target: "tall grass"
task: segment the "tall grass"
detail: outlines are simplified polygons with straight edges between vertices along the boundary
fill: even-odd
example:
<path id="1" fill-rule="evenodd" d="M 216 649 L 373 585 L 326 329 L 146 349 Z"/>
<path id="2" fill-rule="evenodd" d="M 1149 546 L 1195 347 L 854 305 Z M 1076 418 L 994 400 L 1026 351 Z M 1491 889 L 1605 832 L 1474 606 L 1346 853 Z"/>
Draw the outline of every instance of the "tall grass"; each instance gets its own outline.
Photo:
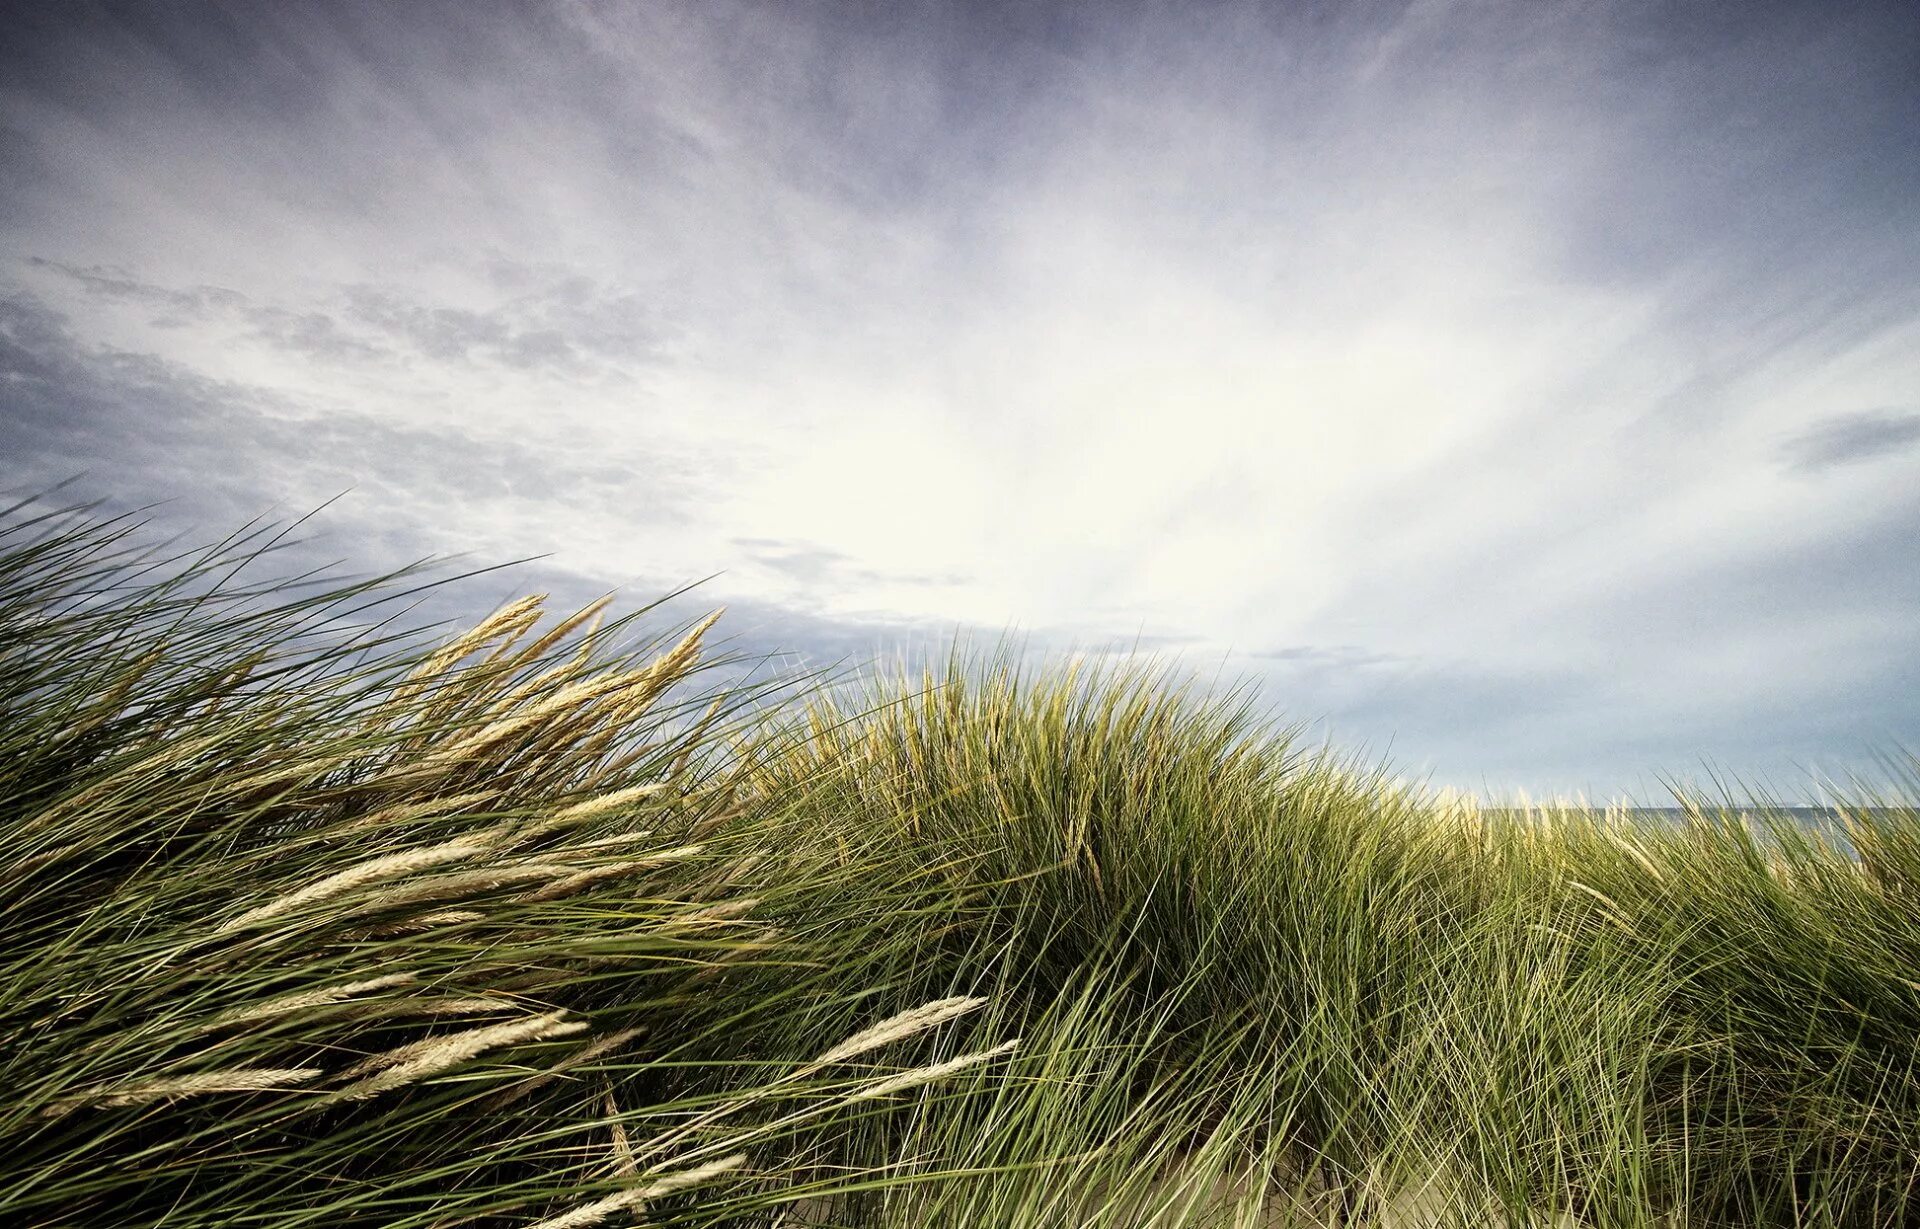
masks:
<path id="1" fill-rule="evenodd" d="M 723 1223 L 786 1199 L 794 1154 L 880 1103 L 893 1068 L 923 1027 L 821 1064 L 789 1046 L 781 1021 L 794 1007 L 822 1011 L 821 952 L 769 925 L 740 886 L 754 817 L 737 802 L 742 761 L 730 749 L 752 696 L 701 688 L 701 645 L 711 620 L 635 637 L 633 621 L 568 618 L 542 632 L 538 600 L 519 601 L 444 645 L 394 631 L 381 601 L 403 577 L 349 585 L 245 580 L 272 540 L 257 530 L 193 555 L 166 557 L 140 545 L 131 525 L 38 518 L 12 524 L 0 551 L 0 1017 L 0 1221 L 12 1225 L 588 1225 L 639 1211 L 685 1223 Z M 890 934 L 877 920 L 850 923 L 838 939 L 883 944 Z M 780 988 L 744 998 L 730 984 L 765 969 Z M 864 1012 L 847 1001 L 837 1017 L 853 1033 Z"/>
<path id="2" fill-rule="evenodd" d="M 938 676 L 872 678 L 865 691 L 724 687 L 710 623 L 586 611 L 555 622 L 530 598 L 450 640 L 403 630 L 401 604 L 419 577 L 247 579 L 270 560 L 266 530 L 167 558 L 126 522 L 39 516 L 0 532 L 0 1088 L 0 1218 L 22 1225 L 1280 1225 L 1901 1226 L 1920 1206 L 1920 813 L 1861 796 L 1840 833 L 1696 798 L 1681 823 L 1583 811 L 1499 812 L 1425 796 L 1261 721 L 1246 694 L 1198 695 L 1152 667 L 1020 669 L 1007 657 L 958 654 Z"/>

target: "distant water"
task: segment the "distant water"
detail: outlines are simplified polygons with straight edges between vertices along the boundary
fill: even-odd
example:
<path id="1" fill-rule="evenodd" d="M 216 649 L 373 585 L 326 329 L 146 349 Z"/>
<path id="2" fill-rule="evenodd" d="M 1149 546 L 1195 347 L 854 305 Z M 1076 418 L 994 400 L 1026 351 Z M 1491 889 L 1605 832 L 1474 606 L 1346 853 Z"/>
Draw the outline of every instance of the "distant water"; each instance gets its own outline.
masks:
<path id="1" fill-rule="evenodd" d="M 1891 818 L 1912 813 L 1913 808 L 1895 807 L 1844 808 L 1820 806 L 1721 806 L 1716 804 L 1702 807 L 1709 818 L 1731 815 L 1748 815 L 1756 819 L 1785 819 L 1811 827 L 1838 827 L 1847 815 Z M 1484 807 L 1485 813 L 1500 816 L 1552 813 L 1618 814 L 1636 819 L 1684 822 L 1692 812 L 1685 808 L 1675 806 L 1614 808 L 1533 806 L 1529 807 Z"/>
<path id="2" fill-rule="evenodd" d="M 1818 835 L 1833 848 L 1847 854 L 1855 853 L 1846 831 L 1845 816 L 1883 818 L 1914 817 L 1919 807 L 1896 807 L 1837 808 L 1824 806 L 1727 807 L 1715 805 L 1702 808 L 1709 820 L 1727 816 L 1751 816 L 1755 823 L 1755 832 L 1764 842 L 1768 824 L 1792 824 Z M 1676 827 L 1684 825 L 1692 813 L 1684 807 L 1589 808 L 1588 813 L 1598 816 L 1611 814 L 1623 817 L 1630 823 L 1669 823 Z M 1488 808 L 1486 813 L 1505 816 L 1521 816 L 1553 810 L 1536 806 L 1532 808 Z M 1579 808 L 1568 808 L 1577 814 Z"/>
<path id="3" fill-rule="evenodd" d="M 1757 819 L 1767 817 L 1791 820 L 1811 826 L 1838 825 L 1846 815 L 1873 815 L 1890 817 L 1900 813 L 1900 809 L 1889 807 L 1861 808 L 1839 808 L 1818 806 L 1728 807 L 1711 806 L 1704 808 L 1709 817 L 1731 813 L 1751 815 Z M 1664 807 L 1637 807 L 1629 809 L 1632 815 L 1652 819 L 1684 820 L 1690 813 L 1684 808 L 1668 806 Z"/>

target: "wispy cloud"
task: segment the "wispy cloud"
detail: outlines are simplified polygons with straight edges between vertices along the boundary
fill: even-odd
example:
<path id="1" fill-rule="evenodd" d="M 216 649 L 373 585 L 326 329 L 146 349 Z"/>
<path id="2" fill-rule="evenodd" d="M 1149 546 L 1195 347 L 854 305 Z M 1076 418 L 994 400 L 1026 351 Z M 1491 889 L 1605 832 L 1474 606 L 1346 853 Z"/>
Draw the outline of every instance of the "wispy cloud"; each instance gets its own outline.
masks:
<path id="1" fill-rule="evenodd" d="M 1802 473 L 1816 473 L 1838 466 L 1890 457 L 1907 451 L 1920 444 L 1920 411 L 1887 408 L 1837 416 L 1815 424 L 1787 441 L 1782 453 L 1789 468 Z"/>

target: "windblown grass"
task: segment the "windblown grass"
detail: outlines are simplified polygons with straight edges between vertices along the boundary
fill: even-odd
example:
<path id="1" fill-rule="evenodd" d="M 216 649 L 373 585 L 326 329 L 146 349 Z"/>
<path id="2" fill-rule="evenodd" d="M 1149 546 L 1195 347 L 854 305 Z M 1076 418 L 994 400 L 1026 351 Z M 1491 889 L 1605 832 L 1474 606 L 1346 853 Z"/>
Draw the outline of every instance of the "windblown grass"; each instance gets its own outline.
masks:
<path id="1" fill-rule="evenodd" d="M 940 677 L 875 679 L 867 692 L 724 688 L 705 649 L 712 619 L 642 631 L 659 610 L 606 620 L 600 604 L 549 625 L 538 598 L 511 604 L 450 642 L 400 630 L 397 603 L 419 580 L 246 579 L 272 540 L 253 530 L 192 556 L 161 557 L 126 522 L 19 516 L 0 535 L 0 951 L 0 1219 L 20 1225 L 679 1225 L 1017 1226 L 1278 1225 L 1898 1226 L 1920 1217 L 1920 814 L 1862 796 L 1840 834 L 1701 801 L 1677 824 L 1575 810 L 1520 815 L 1426 797 L 1259 722 L 1246 696 L 1193 695 L 1150 668 L 1024 670 L 960 654 Z"/>

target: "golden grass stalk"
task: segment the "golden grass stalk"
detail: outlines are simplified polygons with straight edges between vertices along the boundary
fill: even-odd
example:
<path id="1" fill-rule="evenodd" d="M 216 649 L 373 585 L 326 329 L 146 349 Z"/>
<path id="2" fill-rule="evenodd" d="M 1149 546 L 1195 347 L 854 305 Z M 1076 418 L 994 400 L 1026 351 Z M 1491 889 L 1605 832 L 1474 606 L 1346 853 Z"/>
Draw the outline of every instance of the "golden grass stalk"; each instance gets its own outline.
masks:
<path id="1" fill-rule="evenodd" d="M 610 1087 L 603 1090 L 602 1100 L 604 1113 L 608 1121 L 609 1131 L 613 1154 L 612 1173 L 618 1177 L 632 1177 L 638 1174 L 638 1163 L 625 1125 L 620 1118 L 620 1111 Z"/>
<path id="2" fill-rule="evenodd" d="M 214 932 L 223 933 L 346 894 L 364 886 L 409 875 L 421 870 L 472 857 L 488 851 L 488 842 L 473 836 L 430 847 L 375 858 L 324 878 L 228 921 Z"/>
<path id="3" fill-rule="evenodd" d="M 668 774 L 670 778 L 677 779 L 684 773 L 696 748 L 703 745 L 711 724 L 722 710 L 726 697 L 722 695 L 714 698 L 685 736 L 685 745 L 674 761 Z"/>
<path id="4" fill-rule="evenodd" d="M 460 660 L 501 635 L 522 631 L 538 618 L 547 594 L 531 594 L 506 605 L 484 619 L 474 627 L 428 657 L 412 675 L 410 681 L 424 680 L 439 676 Z"/>
<path id="5" fill-rule="evenodd" d="M 725 611 L 719 608 L 695 625 L 675 646 L 644 667 L 585 680 L 562 687 L 531 705 L 525 712 L 502 723 L 513 727 L 513 733 L 539 718 L 564 709 L 577 708 L 606 696 L 623 693 L 604 718 L 611 725 L 624 725 L 640 716 L 660 694 L 686 673 L 698 660 L 702 638 Z"/>
<path id="6" fill-rule="evenodd" d="M 531 903 L 561 898 L 601 883 L 641 871 L 651 869 L 698 854 L 704 847 L 700 845 L 691 845 L 669 850 L 643 858 L 618 861 L 578 871 L 549 883 L 521 897 L 523 901 Z"/>
<path id="7" fill-rule="evenodd" d="M 600 783 L 611 778 L 604 770 L 607 754 L 622 737 L 631 733 L 628 728 L 602 720 L 600 728 L 579 741 L 572 751 L 573 758 L 577 764 L 595 766 L 578 783 L 583 790 L 600 789 Z"/>
<path id="8" fill-rule="evenodd" d="M 577 724 L 574 735 L 589 725 L 585 709 L 600 699 L 623 691 L 632 693 L 615 706 L 596 715 L 598 720 L 618 724 L 639 715 L 682 671 L 662 672 L 663 657 L 645 668 L 609 673 L 560 686 L 514 712 L 526 688 L 516 689 L 495 706 L 492 718 L 479 728 L 450 743 L 429 752 L 418 760 L 394 767 L 380 780 L 384 783 L 409 781 L 455 770 L 459 767 L 498 757 L 499 746 L 566 714 Z M 526 686 L 543 685 L 550 676 L 559 677 L 576 672 L 577 667 L 568 664 Z M 557 731 L 548 731 L 545 737 L 549 743 Z"/>
<path id="9" fill-rule="evenodd" d="M 536 715 L 545 715 L 583 707 L 597 700 L 634 689 L 657 690 L 656 683 L 670 682 L 678 673 L 663 676 L 658 661 L 647 666 L 631 671 L 612 672 L 566 685 L 530 705 L 526 712 Z"/>
<path id="10" fill-rule="evenodd" d="M 685 925 L 695 925 L 734 920 L 761 904 L 761 897 L 748 897 L 721 903 L 678 916 L 664 919 L 661 924 L 662 928 Z"/>
<path id="11" fill-rule="evenodd" d="M 468 631 L 426 657 L 396 689 L 382 712 L 406 716 L 420 698 L 434 692 L 426 711 L 442 711 L 471 696 L 473 688 L 463 689 L 449 685 L 456 677 L 454 667 L 464 658 L 497 639 L 504 641 L 487 660 L 498 657 L 539 621 L 546 594 L 532 594 L 502 607 Z M 475 676 L 470 674 L 459 681 L 465 682 Z"/>
<path id="12" fill-rule="evenodd" d="M 626 730 L 619 720 L 607 722 L 605 728 L 585 741 L 579 750 L 579 755 L 583 763 L 598 763 L 583 783 L 587 788 L 597 788 L 600 782 L 621 779 L 631 768 L 659 750 L 659 744 L 649 742 L 627 748 L 609 760 L 604 757 Z"/>
<path id="13" fill-rule="evenodd" d="M 36 854 L 17 860 L 11 869 L 12 877 L 22 880 L 36 871 L 77 851 L 81 847 L 74 843 L 67 843 L 50 848 Z"/>
<path id="14" fill-rule="evenodd" d="M 440 926 L 485 920 L 487 914 L 476 910 L 440 910 L 397 921 L 371 930 L 371 934 L 383 936 L 416 933 Z"/>
<path id="15" fill-rule="evenodd" d="M 496 720 L 511 713 L 527 700 L 547 692 L 583 672 L 592 661 L 591 643 L 582 644 L 581 650 L 568 660 L 516 685 L 491 702 L 491 712 Z"/>
<path id="16" fill-rule="evenodd" d="M 583 607 L 563 620 L 530 645 L 515 654 L 514 662 L 525 662 L 538 659 L 544 652 L 560 642 L 567 635 L 582 624 L 598 616 L 612 600 L 614 594 L 607 594 Z M 592 640 L 591 633 L 586 639 Z"/>
<path id="17" fill-rule="evenodd" d="M 655 831 L 651 829 L 639 829 L 633 831 L 615 834 L 570 846 L 568 851 L 576 853 L 604 850 L 645 840 L 654 837 Z"/>
<path id="18" fill-rule="evenodd" d="M 458 740 L 434 750 L 415 762 L 396 767 L 386 775 L 390 778 L 408 779 L 426 774 L 444 772 L 461 765 L 482 759 L 490 748 L 527 729 L 547 714 L 530 711 L 494 719 L 486 725 Z"/>
<path id="19" fill-rule="evenodd" d="M 565 877 L 576 872 L 575 867 L 551 863 L 526 863 L 518 865 L 489 867 L 428 878 L 409 884 L 398 885 L 356 908 L 354 913 L 363 913 L 447 899 L 529 883 Z M 450 920 L 472 920 L 463 918 L 449 919 L 443 916 L 435 925 Z"/>
<path id="20" fill-rule="evenodd" d="M 418 979 L 413 973 L 399 972 L 358 981 L 291 994 L 221 1014 L 204 1026 L 204 1032 L 225 1026 L 337 1003 L 358 995 L 399 986 L 418 984 Z"/>
<path id="21" fill-rule="evenodd" d="M 649 1201 L 710 1181 L 716 1177 L 744 1166 L 747 1159 L 744 1153 L 734 1155 L 658 1179 L 646 1186 L 619 1193 L 574 1209 L 567 1213 L 538 1222 L 528 1229 L 582 1229 L 599 1224 L 618 1213 L 636 1210 Z"/>
<path id="22" fill-rule="evenodd" d="M 113 805 L 115 793 L 138 790 L 140 782 L 157 778 L 163 769 L 192 761 L 206 754 L 217 751 L 232 739 L 232 731 L 222 729 L 194 738 L 179 738 L 159 744 L 152 754 L 132 759 L 116 772 L 58 800 L 15 828 L 13 835 L 18 839 L 31 832 Z"/>
<path id="23" fill-rule="evenodd" d="M 856 1091 L 847 1099 L 854 1101 L 871 1099 L 890 1095 L 944 1078 L 959 1071 L 983 1064 L 1013 1051 L 1019 1044 L 1019 1039 L 1014 1039 L 987 1050 L 967 1054 L 939 1063 L 909 1071 Z"/>
<path id="24" fill-rule="evenodd" d="M 186 1075 L 131 1082 L 96 1090 L 56 1102 L 43 1111 L 44 1116 L 58 1116 L 86 1106 L 102 1108 L 121 1107 L 180 1097 L 206 1094 L 267 1091 L 307 1083 L 325 1073 L 320 1068 L 231 1068 Z"/>
<path id="25" fill-rule="evenodd" d="M 1654 880 L 1663 882 L 1665 877 L 1649 856 L 1633 841 L 1623 835 L 1616 835 L 1614 839 L 1617 846 L 1630 857 Z"/>
<path id="26" fill-rule="evenodd" d="M 590 888 L 595 885 L 622 877 L 658 864 L 654 861 L 623 860 L 583 870 L 552 881 L 517 898 L 524 903 L 539 903 L 559 899 Z"/>
<path id="27" fill-rule="evenodd" d="M 352 752 L 336 750 L 322 755 L 303 755 L 288 762 L 249 776 L 239 777 L 223 785 L 224 792 L 230 797 L 242 797 L 269 792 L 280 792 L 278 788 L 291 783 L 303 783 L 320 778 L 352 758 Z"/>
<path id="28" fill-rule="evenodd" d="M 623 808 L 643 799 L 654 796 L 669 788 L 666 782 L 652 782 L 614 791 L 562 808 L 546 818 L 542 823 L 557 824 L 580 821 Z"/>
<path id="29" fill-rule="evenodd" d="M 426 817 L 452 816 L 464 808 L 488 801 L 496 797 L 499 791 L 495 789 L 480 789 L 449 797 L 398 804 L 380 809 L 350 820 L 338 826 L 337 831 L 344 833 L 379 826 L 399 824 Z"/>
<path id="30" fill-rule="evenodd" d="M 333 1094 L 340 1100 L 363 1100 L 422 1080 L 461 1064 L 490 1050 L 577 1034 L 587 1029 L 586 1021 L 566 1021 L 563 1009 L 532 1017 L 469 1029 L 461 1032 L 404 1045 L 362 1061 L 343 1074 L 343 1079 L 371 1071 L 377 1072 Z"/>
<path id="31" fill-rule="evenodd" d="M 714 610 L 691 629 L 674 648 L 653 663 L 652 671 L 664 675 L 678 675 L 698 657 L 703 636 L 724 615 L 724 606 Z"/>
<path id="32" fill-rule="evenodd" d="M 416 784 L 467 766 L 500 759 L 499 746 L 564 714 L 585 728 L 587 706 L 607 695 L 627 689 L 638 689 L 655 695 L 674 679 L 655 684 L 653 676 L 656 665 L 630 671 L 614 672 L 563 685 L 522 708 L 520 703 L 527 693 L 579 671 L 582 660 L 558 668 L 510 693 L 494 706 L 484 724 L 461 737 L 388 769 L 374 784 L 387 785 Z M 612 720 L 612 713 L 601 713 L 601 720 Z"/>
<path id="33" fill-rule="evenodd" d="M 559 809 L 516 833 L 515 841 L 524 841 L 567 827 L 573 826 L 621 809 L 667 790 L 669 785 L 663 782 L 652 782 L 643 785 L 612 791 L 597 797 Z"/>
<path id="34" fill-rule="evenodd" d="M 409 998 L 394 1000 L 380 1000 L 352 1006 L 344 1013 L 353 1018 L 441 1016 L 487 1014 L 520 1009 L 521 1004 L 513 1000 L 495 997 L 476 996 L 435 999 L 427 998 Z"/>
<path id="35" fill-rule="evenodd" d="M 571 675 L 585 666 L 590 658 L 601 620 L 599 610 L 610 599 L 603 599 L 578 614 L 562 621 L 558 630 L 542 636 L 534 648 L 515 652 L 514 648 L 522 636 L 538 622 L 539 613 L 512 628 L 510 634 L 500 637 L 500 643 L 461 681 L 462 686 L 445 688 L 440 696 L 427 705 L 422 715 L 423 726 L 464 705 L 476 708 L 509 684 L 514 668 L 537 657 L 579 623 L 582 616 L 591 615 L 592 623 L 573 662 L 543 677 L 550 679 L 558 675 Z M 496 712 L 505 711 L 522 692 L 515 692 L 505 702 L 495 702 Z M 536 679 L 531 685 L 536 690 L 542 683 Z"/>
<path id="36" fill-rule="evenodd" d="M 126 668 L 120 679 L 103 695 L 89 704 L 90 714 L 53 736 L 55 741 L 69 741 L 85 735 L 105 724 L 121 712 L 134 689 L 165 656 L 160 650 L 152 650 Z"/>
<path id="37" fill-rule="evenodd" d="M 895 1015 L 847 1038 L 818 1057 L 809 1066 L 813 1069 L 845 1061 L 883 1046 L 930 1029 L 977 1009 L 987 1002 L 985 998 L 961 996 L 937 1000 Z"/>
<path id="38" fill-rule="evenodd" d="M 733 802 L 729 804 L 723 799 L 723 804 L 711 814 L 699 820 L 690 831 L 691 836 L 702 837 L 748 812 L 750 804 L 743 802 Z"/>

